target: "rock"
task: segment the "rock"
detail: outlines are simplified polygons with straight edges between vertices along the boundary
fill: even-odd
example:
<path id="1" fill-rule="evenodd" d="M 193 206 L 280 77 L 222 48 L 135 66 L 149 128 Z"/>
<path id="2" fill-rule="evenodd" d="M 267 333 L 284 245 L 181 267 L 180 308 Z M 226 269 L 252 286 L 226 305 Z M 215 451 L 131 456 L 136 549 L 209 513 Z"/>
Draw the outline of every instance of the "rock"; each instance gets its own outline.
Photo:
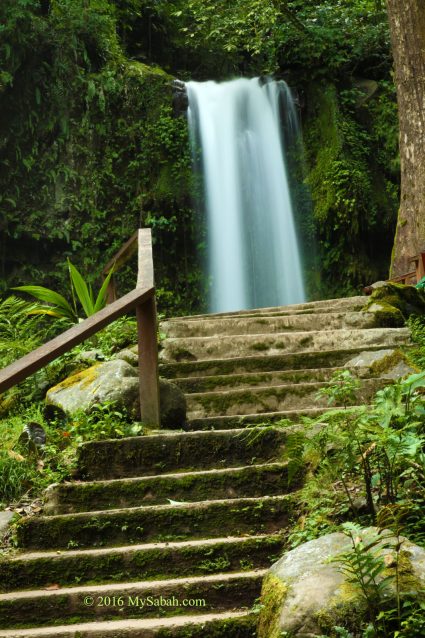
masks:
<path id="1" fill-rule="evenodd" d="M 346 362 L 344 367 L 348 368 L 353 367 L 369 368 L 370 374 L 379 374 L 382 378 L 397 379 L 416 372 L 406 361 L 405 357 L 401 351 L 393 349 L 384 349 L 376 351 L 365 351 L 360 353 L 353 358 Z"/>
<path id="2" fill-rule="evenodd" d="M 7 532 L 9 527 L 9 525 L 14 515 L 14 512 L 7 510 L 3 510 L 5 511 L 0 511 L 0 544 Z"/>
<path id="3" fill-rule="evenodd" d="M 180 80 L 176 79 L 172 82 L 173 98 L 173 108 L 175 116 L 186 116 L 187 110 L 189 105 L 189 101 L 186 87 L 185 83 Z"/>
<path id="4" fill-rule="evenodd" d="M 96 349 L 89 350 L 80 352 L 76 358 L 78 362 L 79 361 L 86 363 L 95 363 L 99 361 L 104 361 L 105 357 L 104 353 L 100 350 Z"/>
<path id="5" fill-rule="evenodd" d="M 131 365 L 122 360 L 115 360 L 95 365 L 69 377 L 48 391 L 46 397 L 46 403 L 57 406 L 67 413 L 72 414 L 80 410 L 88 411 L 96 404 L 110 402 L 115 402 L 117 406 L 126 408 L 130 414 L 137 414 L 137 408 L 139 387 L 138 382 L 138 373 Z"/>
<path id="6" fill-rule="evenodd" d="M 373 292 L 368 304 L 364 310 L 369 311 L 372 305 L 376 303 L 382 307 L 383 306 L 386 312 L 394 315 L 394 309 L 399 311 L 404 320 L 408 319 L 410 315 L 421 315 L 425 313 L 425 291 L 411 286 L 387 282 L 385 286 L 378 287 Z"/>
<path id="7" fill-rule="evenodd" d="M 294 638 L 311 638 L 325 635 L 335 626 L 342 626 L 355 632 L 366 613 L 364 602 L 358 588 L 347 582 L 337 563 L 328 561 L 351 548 L 351 541 L 345 534 L 337 532 L 306 543 L 287 553 L 271 567 L 264 580 L 261 598 L 263 606 L 259 617 L 258 638 L 279 638 L 287 633 Z M 425 585 L 425 550 L 403 538 L 400 566 L 401 587 L 418 593 Z M 382 558 L 391 553 L 391 549 L 381 547 Z M 375 533 L 377 529 L 371 528 L 363 532 L 365 536 Z M 394 595 L 395 587 L 393 583 L 389 588 L 389 596 Z M 384 575 L 388 575 L 395 572 L 389 566 Z"/>
<path id="8" fill-rule="evenodd" d="M 160 379 L 160 400 L 161 426 L 168 429 L 180 429 L 186 424 L 186 400 L 184 394 L 176 384 L 164 379 Z"/>
<path id="9" fill-rule="evenodd" d="M 125 349 L 121 351 L 112 356 L 112 360 L 123 360 L 130 364 L 130 365 L 134 367 L 138 367 L 138 362 L 139 364 L 137 353 L 132 350 L 128 349 Z"/>
<path id="10" fill-rule="evenodd" d="M 383 300 L 380 300 L 370 303 L 365 311 L 365 314 L 370 313 L 374 319 L 373 324 L 374 327 L 401 327 L 405 325 L 405 320 L 400 309 L 390 304 Z"/>
<path id="11" fill-rule="evenodd" d="M 116 359 L 104 363 L 98 364 L 71 376 L 49 390 L 46 396 L 47 405 L 55 406 L 68 414 L 72 414 L 80 410 L 89 411 L 94 405 L 109 402 L 115 403 L 118 407 L 125 408 L 133 418 L 140 418 L 139 395 L 139 379 L 137 369 L 122 359 Z M 163 427 L 180 429 L 186 423 L 186 403 L 184 395 L 180 388 L 167 380 L 160 379 L 161 423 Z"/>

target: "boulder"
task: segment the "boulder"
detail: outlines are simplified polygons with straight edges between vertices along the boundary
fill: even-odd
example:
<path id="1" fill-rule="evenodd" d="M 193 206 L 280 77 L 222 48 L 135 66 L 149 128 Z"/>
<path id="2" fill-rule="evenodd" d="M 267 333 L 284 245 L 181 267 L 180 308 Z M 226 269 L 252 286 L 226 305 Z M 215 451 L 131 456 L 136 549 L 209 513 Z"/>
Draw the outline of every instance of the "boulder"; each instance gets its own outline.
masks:
<path id="1" fill-rule="evenodd" d="M 134 367 L 138 367 L 139 359 L 137 353 L 129 349 L 125 349 L 112 356 L 112 360 L 123 360 L 130 364 L 130 365 Z"/>
<path id="2" fill-rule="evenodd" d="M 0 511 L 0 545 L 9 529 L 9 526 L 14 516 L 14 512 L 12 511 L 7 510 L 4 510 Z"/>
<path id="3" fill-rule="evenodd" d="M 351 539 L 341 532 L 336 532 L 308 542 L 288 552 L 271 567 L 264 580 L 261 598 L 262 603 L 257 634 L 258 638 L 278 638 L 287 634 L 294 638 L 312 638 L 326 634 L 336 626 L 341 626 L 355 632 L 366 615 L 366 608 L 360 592 L 353 584 L 347 582 L 337 563 L 329 561 L 351 548 Z M 425 586 L 425 550 L 403 538 L 400 565 L 400 575 L 401 587 L 418 594 Z M 381 546 L 380 550 L 383 558 L 388 566 L 384 573 L 385 577 L 394 571 L 391 555 L 393 550 Z M 376 529 L 370 528 L 363 531 L 365 538 L 376 533 Z M 389 584 L 389 596 L 395 595 L 395 584 Z"/>
<path id="4" fill-rule="evenodd" d="M 59 408 L 67 414 L 71 415 L 80 410 L 89 411 L 95 405 L 109 402 L 126 409 L 133 418 L 140 418 L 139 385 L 138 370 L 125 360 L 121 359 L 116 359 L 103 363 L 97 364 L 83 371 L 69 377 L 48 391 L 46 397 L 46 404 Z M 160 379 L 161 423 L 162 427 L 180 429 L 185 425 L 186 417 L 186 402 L 183 392 L 174 384 L 164 379 Z"/>
<path id="5" fill-rule="evenodd" d="M 361 352 L 346 362 L 344 367 L 351 368 L 368 368 L 370 374 L 378 375 L 383 378 L 394 379 L 398 379 L 410 374 L 418 372 L 408 364 L 404 355 L 401 351 L 393 349 L 383 349 L 375 351 L 365 351 Z"/>
<path id="6" fill-rule="evenodd" d="M 161 427 L 169 429 L 180 429 L 186 424 L 186 400 L 183 392 L 177 385 L 165 379 L 160 379 L 160 401 Z"/>

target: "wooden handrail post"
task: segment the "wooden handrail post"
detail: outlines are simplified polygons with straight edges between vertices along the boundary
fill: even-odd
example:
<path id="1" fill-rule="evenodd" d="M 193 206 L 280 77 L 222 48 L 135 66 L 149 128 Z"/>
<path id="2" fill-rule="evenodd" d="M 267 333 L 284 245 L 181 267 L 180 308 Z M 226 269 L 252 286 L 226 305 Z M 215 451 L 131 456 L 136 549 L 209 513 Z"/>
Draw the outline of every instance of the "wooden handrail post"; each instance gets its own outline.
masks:
<path id="1" fill-rule="evenodd" d="M 138 330 L 139 373 L 140 387 L 141 420 L 146 424 L 160 427 L 160 407 L 159 384 L 158 352 L 157 337 L 157 319 L 155 295 L 150 299 L 136 308 Z M 142 287 L 148 285 L 154 287 L 154 276 L 152 246 L 152 236 L 151 229 L 138 229 L 137 239 L 138 251 L 138 270 L 137 287 Z"/>
<path id="2" fill-rule="evenodd" d="M 140 384 L 140 405 L 141 421 L 147 425 L 160 426 L 159 377 L 158 364 L 157 328 L 156 313 L 156 305 L 155 298 L 153 297 L 136 308 L 138 331 L 139 378 Z"/>

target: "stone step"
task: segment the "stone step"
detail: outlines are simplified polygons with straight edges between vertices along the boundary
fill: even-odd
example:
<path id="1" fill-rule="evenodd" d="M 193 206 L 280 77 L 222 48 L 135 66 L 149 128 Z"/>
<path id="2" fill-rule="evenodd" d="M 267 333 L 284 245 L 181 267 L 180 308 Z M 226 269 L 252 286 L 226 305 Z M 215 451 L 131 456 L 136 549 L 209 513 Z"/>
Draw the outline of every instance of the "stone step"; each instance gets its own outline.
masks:
<path id="1" fill-rule="evenodd" d="M 210 319 L 228 317 L 240 317 L 264 315 L 269 316 L 302 313 L 324 313 L 342 311 L 360 311 L 367 303 L 369 299 L 365 296 L 355 296 L 344 298 L 321 300 L 283 306 L 254 309 L 231 312 L 197 315 L 192 315 L 174 318 L 170 321 L 181 322 L 191 321 L 201 319 Z"/>
<path id="2" fill-rule="evenodd" d="M 366 347 L 362 346 L 337 350 L 309 351 L 301 351 L 297 353 L 286 353 L 278 355 L 265 355 L 205 360 L 201 361 L 185 361 L 174 363 L 160 363 L 160 376 L 176 380 L 180 378 L 217 376 L 256 373 L 278 371 L 289 371 L 324 368 L 342 367 L 353 358 L 364 350 L 382 350 L 382 345 L 369 345 Z"/>
<path id="3" fill-rule="evenodd" d="M 174 541 L 195 539 L 218 538 L 224 535 L 241 536 L 248 534 L 259 534 L 272 533 L 286 527 L 295 497 L 291 494 L 282 496 L 230 499 L 175 505 L 151 506 L 85 513 L 67 514 L 52 516 L 36 516 L 23 519 L 17 526 L 17 546 L 26 549 L 64 549 L 127 545 L 137 543 Z"/>
<path id="4" fill-rule="evenodd" d="M 234 611 L 214 614 L 188 615 L 157 619 L 134 619 L 114 621 L 81 623 L 70 625 L 58 625 L 51 627 L 28 629 L 0 630 L 0 638 L 161 638 L 213 638 L 253 638 L 258 617 L 245 611 Z"/>
<path id="5" fill-rule="evenodd" d="M 258 414 L 278 411 L 307 409 L 311 406 L 327 407 L 327 397 L 317 397 L 319 390 L 329 387 L 330 383 L 301 383 L 297 384 L 287 384 L 276 386 L 265 386 L 239 390 L 197 393 L 187 395 L 188 420 L 198 419 L 215 416 L 228 416 L 246 414 Z M 361 379 L 359 390 L 356 393 L 356 398 L 359 403 L 369 402 L 377 390 L 389 383 L 388 379 Z"/>
<path id="6" fill-rule="evenodd" d="M 210 430 L 251 428 L 254 425 L 262 426 L 275 424 L 279 427 L 285 427 L 288 421 L 295 424 L 299 422 L 305 417 L 315 419 L 321 415 L 333 411 L 340 411 L 341 408 L 335 409 L 327 407 L 325 408 L 309 408 L 301 410 L 294 410 L 271 412 L 267 412 L 255 414 L 239 414 L 228 416 L 220 416 L 200 418 L 195 418 L 189 421 L 186 425 L 188 431 L 195 431 Z M 361 408 L 358 406 L 351 406 L 346 409 L 356 411 Z"/>
<path id="7" fill-rule="evenodd" d="M 270 463 L 261 465 L 251 465 L 242 467 L 172 474 L 149 477 L 118 479 L 106 481 L 64 483 L 53 485 L 46 491 L 44 509 L 45 515 L 106 510 L 162 504 L 167 504 L 171 501 L 186 502 L 197 502 L 212 499 L 217 500 L 242 497 L 252 497 L 282 494 L 288 491 L 288 482 L 287 463 Z M 290 489 L 296 489 L 294 481 Z"/>
<path id="8" fill-rule="evenodd" d="M 216 431 L 212 432 L 174 432 L 138 437 L 84 443 L 79 449 L 78 467 L 81 477 L 90 480 L 103 480 L 163 474 L 177 471 L 181 472 L 199 469 L 216 469 L 265 462 L 275 458 L 279 453 L 279 448 L 284 444 L 286 436 L 284 430 L 270 429 L 260 432 L 262 436 L 257 439 L 254 450 L 245 430 Z"/>
<path id="9" fill-rule="evenodd" d="M 319 382 L 325 382 L 329 381 L 334 373 L 345 369 L 341 367 L 337 368 L 325 368 L 275 371 L 269 372 L 254 372 L 245 374 L 190 377 L 175 379 L 174 381 L 186 394 L 214 391 L 250 388 L 265 386 L 276 386 L 291 383 L 296 384 L 300 383 Z M 365 377 L 370 375 L 370 371 L 368 367 L 357 367 L 352 369 L 352 373 L 356 376 L 361 377 Z"/>
<path id="10" fill-rule="evenodd" d="M 231 537 L 199 540 L 155 543 L 109 548 L 35 552 L 4 556 L 0 562 L 0 592 L 38 588 L 43 588 L 54 585 L 65 586 L 99 583 L 128 582 L 142 579 L 147 580 L 162 580 L 173 578 L 230 571 L 235 572 L 269 567 L 281 553 L 285 540 L 282 535 L 277 534 L 266 536 L 257 535 L 242 537 Z"/>
<path id="11" fill-rule="evenodd" d="M 163 321 L 160 325 L 160 331 L 168 338 L 205 337 L 227 335 L 261 334 L 282 333 L 293 331 L 307 331 L 330 330 L 345 328 L 360 328 L 364 329 L 376 327 L 376 320 L 373 313 L 361 312 L 325 312 L 318 314 L 296 314 L 275 316 L 261 315 L 251 317 L 230 317 L 194 319 L 190 321 L 181 321 L 175 320 Z"/>
<path id="12" fill-rule="evenodd" d="M 366 348 L 370 346 L 379 346 L 387 348 L 410 343 L 410 331 L 406 328 L 372 328 L 367 330 L 355 329 L 345 329 L 330 331 L 322 331 L 279 333 L 268 335 L 225 335 L 217 337 L 173 338 L 165 340 L 160 356 L 162 361 L 207 360 L 222 358 L 246 357 L 261 353 L 273 356 L 285 353 L 293 353 L 307 350 L 311 351 L 336 350 L 343 344 L 346 348 Z"/>
<path id="13" fill-rule="evenodd" d="M 207 575 L 156 581 L 77 586 L 52 590 L 37 590 L 0 594 L 0 626 L 4 629 L 20 626 L 33 627 L 51 624 L 59 620 L 62 624 L 93 621 L 114 620 L 125 618 L 154 618 L 187 614 L 215 613 L 237 609 L 249 609 L 260 594 L 265 569 L 246 572 Z"/>

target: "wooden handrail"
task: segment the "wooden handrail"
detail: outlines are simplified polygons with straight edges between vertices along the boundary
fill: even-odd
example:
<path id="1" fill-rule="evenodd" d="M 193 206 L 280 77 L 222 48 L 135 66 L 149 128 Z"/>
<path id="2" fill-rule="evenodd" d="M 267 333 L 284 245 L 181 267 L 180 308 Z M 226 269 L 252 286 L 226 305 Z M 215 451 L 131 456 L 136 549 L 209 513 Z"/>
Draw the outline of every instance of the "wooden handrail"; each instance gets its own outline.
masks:
<path id="1" fill-rule="evenodd" d="M 160 427 L 160 419 L 158 365 L 155 291 L 153 277 L 151 229 L 139 229 L 131 241 L 134 243 L 136 238 L 139 252 L 139 269 L 136 288 L 129 293 L 40 347 L 24 356 L 0 371 L 0 393 L 4 392 L 33 374 L 55 359 L 108 325 L 121 316 L 135 309 L 138 325 L 139 371 L 140 401 L 141 418 L 144 423 Z"/>

